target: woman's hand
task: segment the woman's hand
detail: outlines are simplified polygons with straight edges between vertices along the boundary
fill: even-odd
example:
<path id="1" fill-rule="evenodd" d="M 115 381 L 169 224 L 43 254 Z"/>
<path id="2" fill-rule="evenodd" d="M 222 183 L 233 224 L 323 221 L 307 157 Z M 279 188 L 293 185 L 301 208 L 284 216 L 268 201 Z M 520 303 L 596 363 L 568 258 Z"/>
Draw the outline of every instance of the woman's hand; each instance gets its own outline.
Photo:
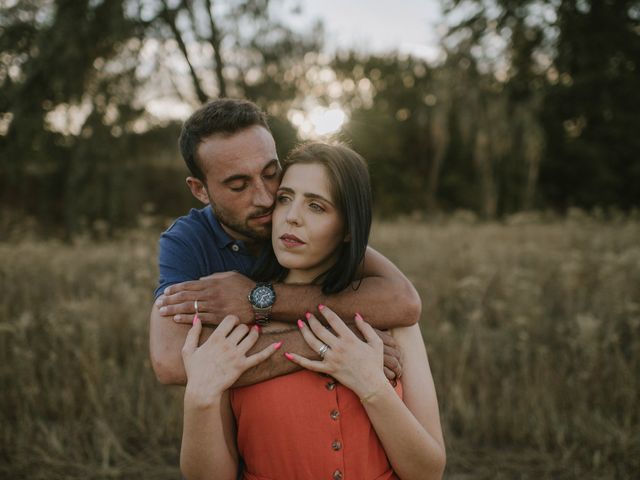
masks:
<path id="1" fill-rule="evenodd" d="M 319 310 L 332 328 L 333 332 L 326 328 L 311 314 L 307 314 L 308 326 L 299 319 L 298 325 L 305 340 L 313 350 L 320 353 L 323 345 L 328 346 L 322 361 L 314 361 L 292 353 L 285 353 L 285 357 L 306 369 L 330 375 L 356 393 L 361 400 L 373 395 L 388 383 L 384 373 L 383 366 L 384 344 L 371 326 L 365 322 L 358 313 L 355 317 L 355 323 L 366 341 L 360 340 L 335 313 L 325 306 L 319 305 Z"/>
<path id="2" fill-rule="evenodd" d="M 186 338 L 182 353 L 187 379 L 185 398 L 201 406 L 207 406 L 219 400 L 223 392 L 230 388 L 243 372 L 270 357 L 281 346 L 282 342 L 272 344 L 261 351 L 249 356 L 245 355 L 257 341 L 259 334 L 258 326 L 250 327 L 245 324 L 239 324 L 239 318 L 233 315 L 226 316 L 207 340 L 198 348 L 198 344 L 202 328 L 201 322 L 196 314 L 191 328 Z"/>

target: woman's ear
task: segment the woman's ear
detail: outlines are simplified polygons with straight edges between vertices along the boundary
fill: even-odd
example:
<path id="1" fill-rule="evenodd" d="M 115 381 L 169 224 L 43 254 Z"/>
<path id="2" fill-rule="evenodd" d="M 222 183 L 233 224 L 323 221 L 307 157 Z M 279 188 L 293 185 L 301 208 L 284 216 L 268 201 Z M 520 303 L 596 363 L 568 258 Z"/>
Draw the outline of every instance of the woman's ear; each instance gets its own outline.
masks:
<path id="1" fill-rule="evenodd" d="M 203 182 L 195 177 L 186 177 L 186 182 L 193 196 L 207 206 L 210 203 L 208 193 L 206 187 Z"/>

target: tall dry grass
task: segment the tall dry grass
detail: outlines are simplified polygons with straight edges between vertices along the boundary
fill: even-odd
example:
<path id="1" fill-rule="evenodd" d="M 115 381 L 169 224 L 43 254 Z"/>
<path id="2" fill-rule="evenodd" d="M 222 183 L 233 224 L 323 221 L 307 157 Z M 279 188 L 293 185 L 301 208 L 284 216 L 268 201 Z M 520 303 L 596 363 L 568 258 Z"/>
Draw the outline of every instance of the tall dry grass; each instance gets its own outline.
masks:
<path id="1" fill-rule="evenodd" d="M 637 478 L 640 473 L 640 227 L 639 221 L 597 222 L 585 217 L 547 224 L 470 225 L 456 221 L 437 225 L 407 221 L 376 224 L 372 243 L 396 262 L 416 284 L 423 298 L 422 329 L 435 376 L 448 445 L 448 478 Z M 178 461 L 181 421 L 181 389 L 157 385 L 148 361 L 147 318 L 156 277 L 155 263 L 157 232 L 141 231 L 107 243 L 78 242 L 73 246 L 50 241 L 28 241 L 0 244 L 0 477 L 43 479 L 68 478 L 179 478 Z"/>

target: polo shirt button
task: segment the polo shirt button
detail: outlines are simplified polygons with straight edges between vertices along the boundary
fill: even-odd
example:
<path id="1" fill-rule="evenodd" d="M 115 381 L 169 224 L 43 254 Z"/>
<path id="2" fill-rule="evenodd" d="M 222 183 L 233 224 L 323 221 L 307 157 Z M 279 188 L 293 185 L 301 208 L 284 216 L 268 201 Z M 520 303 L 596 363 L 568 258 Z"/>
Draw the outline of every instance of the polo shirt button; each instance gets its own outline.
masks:
<path id="1" fill-rule="evenodd" d="M 325 386 L 327 390 L 331 390 L 330 391 L 334 390 L 336 383 L 334 382 L 328 382 Z"/>
<path id="2" fill-rule="evenodd" d="M 331 411 L 330 416 L 333 420 L 337 420 L 340 415 L 340 413 L 339 411 L 334 409 L 334 410 Z"/>
<path id="3" fill-rule="evenodd" d="M 339 451 L 342 447 L 341 442 L 340 442 L 336 440 L 332 443 L 332 449 L 335 451 Z"/>
<path id="4" fill-rule="evenodd" d="M 234 252 L 238 252 L 240 248 L 237 244 L 233 244 L 232 247 L 231 247 Z"/>
<path id="5" fill-rule="evenodd" d="M 343 476 L 342 472 L 340 470 L 336 470 L 333 474 L 333 479 L 336 480 L 342 480 Z"/>

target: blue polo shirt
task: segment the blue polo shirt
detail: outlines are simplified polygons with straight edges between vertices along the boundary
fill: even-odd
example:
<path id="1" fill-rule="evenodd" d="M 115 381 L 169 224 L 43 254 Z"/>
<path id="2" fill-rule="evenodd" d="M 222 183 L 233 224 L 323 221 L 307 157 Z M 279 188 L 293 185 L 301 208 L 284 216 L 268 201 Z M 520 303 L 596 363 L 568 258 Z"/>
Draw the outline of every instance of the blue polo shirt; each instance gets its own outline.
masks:
<path id="1" fill-rule="evenodd" d="M 252 270 L 257 258 L 249 253 L 243 242 L 232 238 L 226 233 L 214 215 L 211 208 L 208 206 L 201 209 L 191 209 L 188 215 L 178 218 L 161 236 L 159 242 L 159 284 L 155 291 L 155 298 L 162 294 L 165 288 L 173 284 L 194 280 L 215 273 L 235 270 L 248 276 Z"/>

